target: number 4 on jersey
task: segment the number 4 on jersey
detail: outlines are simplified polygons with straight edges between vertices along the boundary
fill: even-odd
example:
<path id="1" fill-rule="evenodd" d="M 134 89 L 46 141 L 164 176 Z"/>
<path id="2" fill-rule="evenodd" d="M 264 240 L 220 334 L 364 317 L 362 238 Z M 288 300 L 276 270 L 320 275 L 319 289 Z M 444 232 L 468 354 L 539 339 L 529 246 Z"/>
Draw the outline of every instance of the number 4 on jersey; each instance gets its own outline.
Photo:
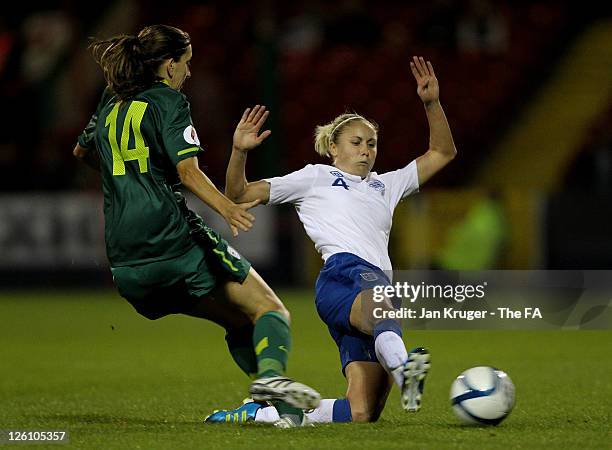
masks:
<path id="1" fill-rule="evenodd" d="M 344 179 L 340 177 L 339 177 L 333 182 L 332 186 L 340 186 L 344 188 L 345 190 L 349 190 L 349 188 Z"/>
<path id="2" fill-rule="evenodd" d="M 146 173 L 148 169 L 149 148 L 145 145 L 140 128 L 148 103 L 139 101 L 132 101 L 127 111 L 122 129 L 120 147 L 117 142 L 117 121 L 120 103 L 116 103 L 106 119 L 105 126 L 109 126 L 109 142 L 112 150 L 113 162 L 113 175 L 125 175 L 125 161 L 138 160 L 140 173 Z M 129 149 L 128 146 L 131 128 L 134 136 L 135 149 Z"/>

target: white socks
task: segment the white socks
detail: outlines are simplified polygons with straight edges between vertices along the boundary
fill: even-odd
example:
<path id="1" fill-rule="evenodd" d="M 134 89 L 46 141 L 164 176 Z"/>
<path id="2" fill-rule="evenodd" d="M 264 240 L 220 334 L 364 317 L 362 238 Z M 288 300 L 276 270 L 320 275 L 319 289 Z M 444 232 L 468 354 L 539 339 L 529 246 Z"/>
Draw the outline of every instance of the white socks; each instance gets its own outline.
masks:
<path id="1" fill-rule="evenodd" d="M 263 407 L 258 410 L 255 417 L 255 422 L 273 423 L 279 420 L 280 418 L 279 414 L 275 407 L 271 406 L 266 406 L 268 407 Z"/>
<path id="2" fill-rule="evenodd" d="M 336 399 L 321 399 L 319 406 L 310 412 L 305 412 L 305 416 L 306 416 L 310 423 L 329 423 L 333 422 L 333 409 Z"/>
<path id="3" fill-rule="evenodd" d="M 378 335 L 375 341 L 375 351 L 378 359 L 381 364 L 392 376 L 397 385 L 402 388 L 404 379 L 403 372 L 403 366 L 408 358 L 407 350 L 401 337 L 397 334 L 391 331 L 386 331 Z"/>

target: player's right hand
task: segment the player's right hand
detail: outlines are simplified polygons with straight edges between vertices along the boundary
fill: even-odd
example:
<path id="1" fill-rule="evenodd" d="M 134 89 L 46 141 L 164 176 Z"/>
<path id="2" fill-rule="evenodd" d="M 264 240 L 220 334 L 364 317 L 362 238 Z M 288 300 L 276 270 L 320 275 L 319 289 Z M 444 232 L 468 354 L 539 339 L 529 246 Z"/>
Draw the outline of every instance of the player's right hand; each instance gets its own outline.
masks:
<path id="1" fill-rule="evenodd" d="M 235 130 L 233 137 L 233 150 L 245 152 L 258 146 L 272 133 L 269 129 L 260 134 L 259 133 L 269 114 L 264 105 L 256 105 L 253 109 L 247 108 L 244 112 L 242 117 Z"/>
<path id="2" fill-rule="evenodd" d="M 223 214 L 223 216 L 227 223 L 234 237 L 238 236 L 238 230 L 241 230 L 245 232 L 249 231 L 252 227 L 255 220 L 255 216 L 247 211 L 261 202 L 259 198 L 249 203 L 236 204 L 232 203 Z"/>

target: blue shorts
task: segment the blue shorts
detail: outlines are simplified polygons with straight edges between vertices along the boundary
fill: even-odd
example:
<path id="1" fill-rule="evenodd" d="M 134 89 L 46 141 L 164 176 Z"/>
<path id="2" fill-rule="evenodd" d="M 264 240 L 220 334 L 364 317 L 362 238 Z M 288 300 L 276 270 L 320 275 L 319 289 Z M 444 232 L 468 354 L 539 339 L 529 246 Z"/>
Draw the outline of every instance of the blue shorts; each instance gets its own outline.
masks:
<path id="1" fill-rule="evenodd" d="M 362 333 L 353 327 L 350 323 L 350 314 L 353 303 L 357 295 L 364 290 L 371 289 L 375 286 L 389 285 L 390 281 L 386 274 L 378 267 L 351 253 L 337 253 L 328 258 L 317 279 L 315 287 L 317 312 L 328 328 L 331 335 L 339 349 L 343 373 L 348 364 L 353 361 L 372 361 L 377 362 L 373 337 Z"/>

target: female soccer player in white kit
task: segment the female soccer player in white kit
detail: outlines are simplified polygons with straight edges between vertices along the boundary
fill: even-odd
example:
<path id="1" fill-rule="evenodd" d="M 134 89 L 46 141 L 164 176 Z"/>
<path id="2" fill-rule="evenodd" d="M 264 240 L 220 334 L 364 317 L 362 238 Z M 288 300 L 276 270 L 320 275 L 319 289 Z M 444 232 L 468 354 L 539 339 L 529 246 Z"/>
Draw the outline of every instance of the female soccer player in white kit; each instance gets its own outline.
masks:
<path id="1" fill-rule="evenodd" d="M 302 169 L 284 176 L 248 183 L 245 174 L 247 151 L 257 146 L 270 134 L 269 130 L 258 134 L 269 113 L 261 106 L 246 110 L 234 133 L 233 148 L 226 179 L 226 196 L 239 203 L 260 199 L 263 204 L 293 203 L 306 231 L 325 262 L 316 283 L 316 308 L 339 348 L 343 371 L 348 383 L 346 399 L 323 400 L 317 409 L 306 414 L 311 422 L 366 422 L 378 420 L 394 380 L 400 386 L 402 407 L 409 412 L 419 410 L 424 380 L 430 365 L 428 350 L 419 347 L 408 353 L 403 343 L 401 325 L 395 320 L 374 318 L 374 307 L 390 310 L 394 308 L 390 301 L 375 303 L 371 296 L 373 286 L 391 284 L 384 271 L 392 270 L 388 252 L 388 242 L 393 212 L 399 201 L 414 192 L 455 157 L 456 152 L 450 128 L 439 100 L 439 87 L 431 62 L 413 56 L 410 66 L 417 83 L 417 92 L 424 104 L 430 130 L 429 149 L 402 169 L 382 174 L 372 172 L 377 153 L 377 126 L 358 114 L 344 114 L 316 130 L 315 148 L 318 153 L 331 159 L 333 165 L 308 165 Z M 248 403 L 238 409 L 249 413 L 234 415 L 237 410 L 220 412 L 219 418 L 225 413 L 258 421 L 276 421 L 278 417 L 273 408 Z"/>

